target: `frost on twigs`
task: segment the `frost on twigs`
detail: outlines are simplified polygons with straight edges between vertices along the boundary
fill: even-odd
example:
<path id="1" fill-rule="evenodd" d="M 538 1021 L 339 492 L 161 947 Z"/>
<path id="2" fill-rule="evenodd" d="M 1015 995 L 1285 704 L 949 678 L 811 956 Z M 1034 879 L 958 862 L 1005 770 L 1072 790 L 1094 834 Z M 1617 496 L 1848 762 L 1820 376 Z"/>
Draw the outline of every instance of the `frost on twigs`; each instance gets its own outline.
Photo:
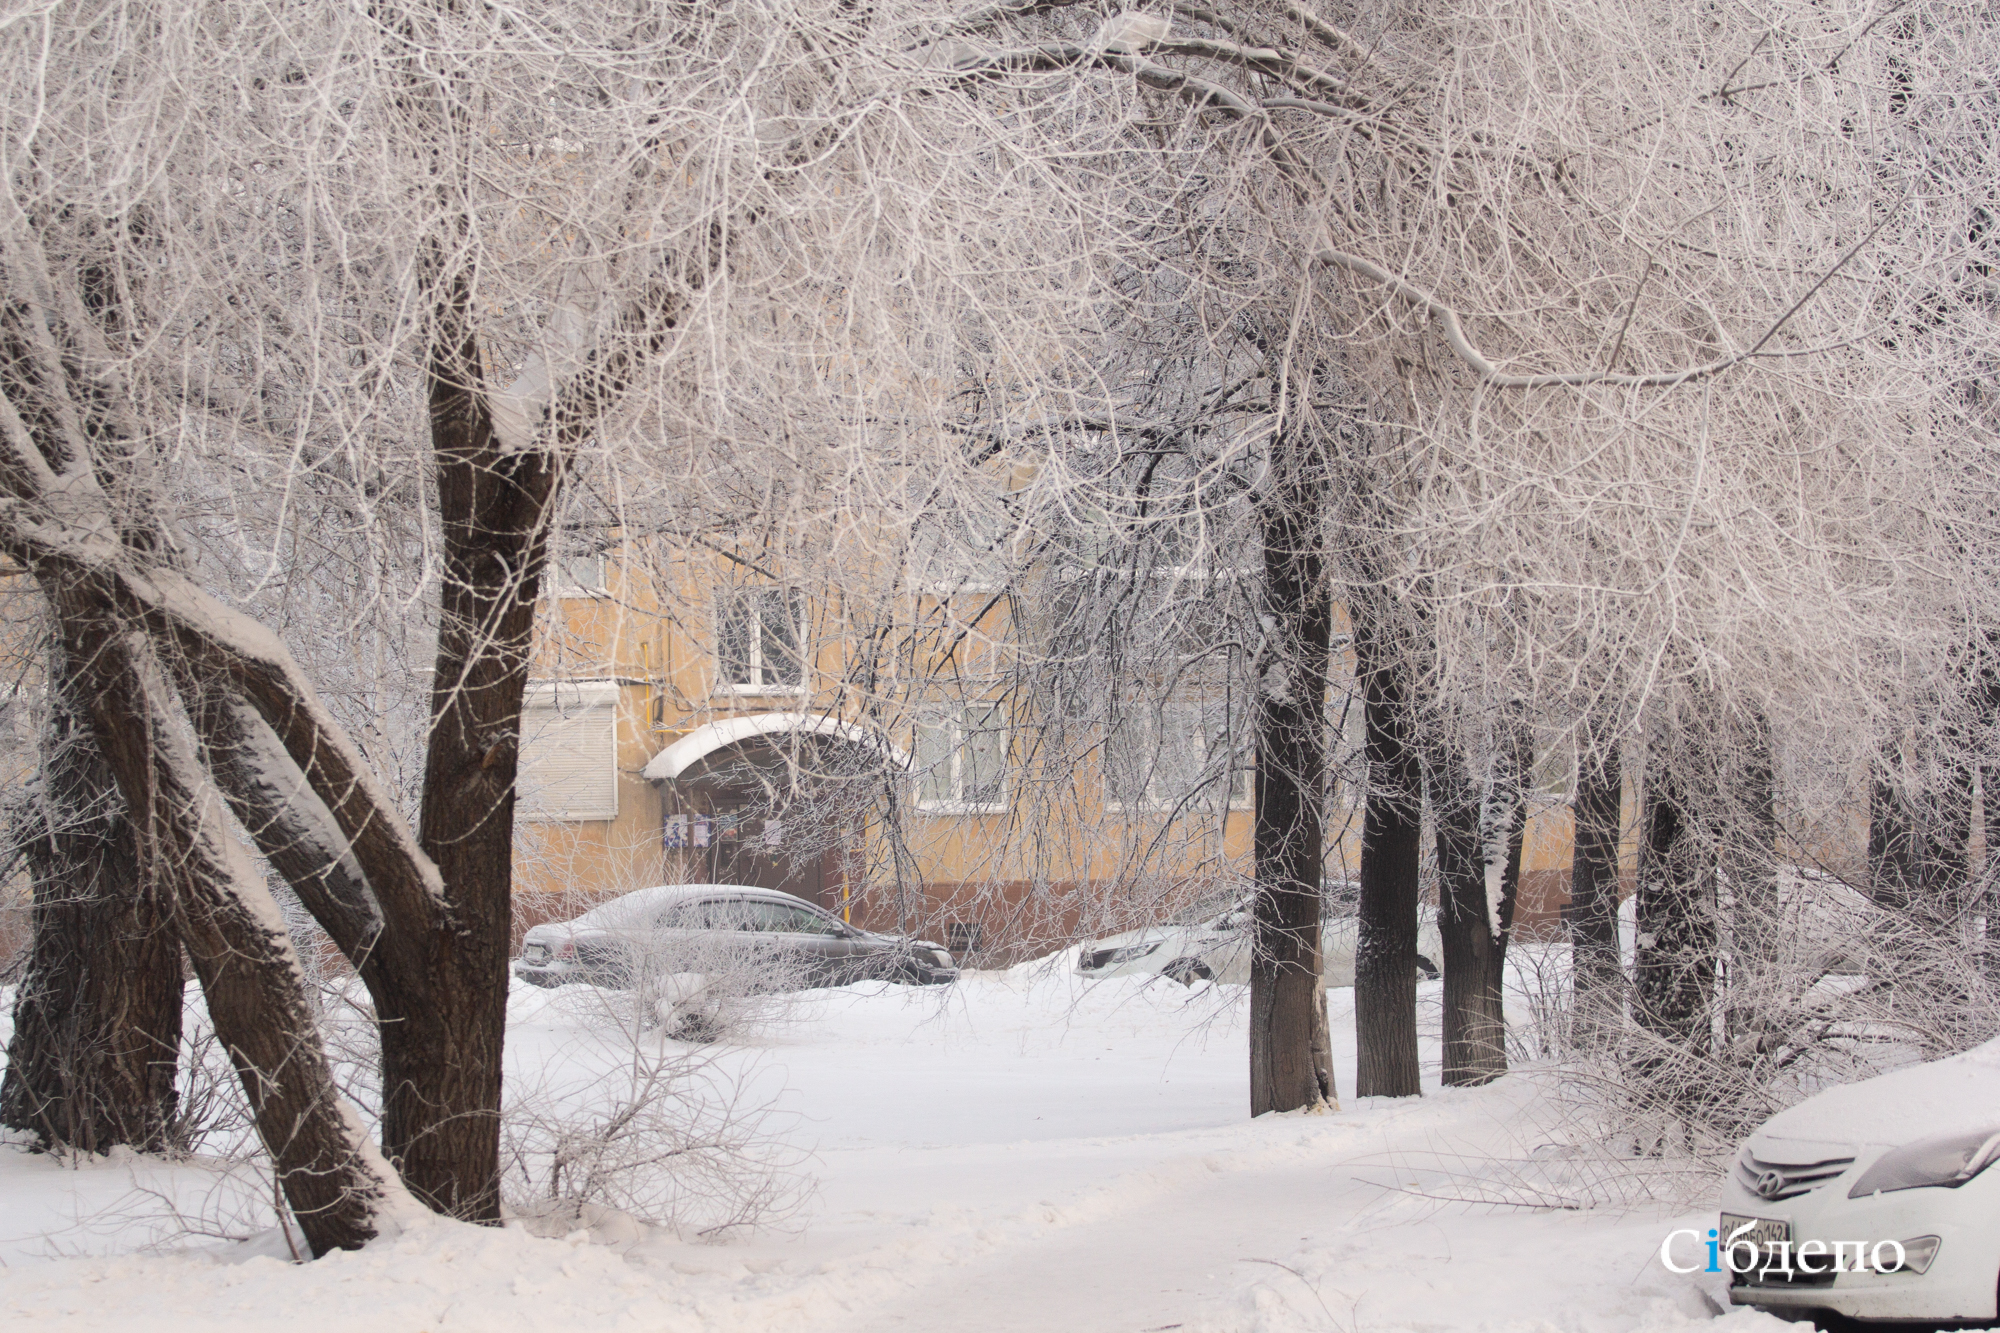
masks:
<path id="1" fill-rule="evenodd" d="M 1898 920 L 1857 889 L 1826 873 L 1786 865 L 1777 877 L 1778 895 L 1760 901 L 1725 881 L 1719 903 L 1722 974 L 1695 1040 L 1674 1040 L 1637 1022 L 1637 996 L 1622 999 L 1614 1031 L 1577 1025 L 1566 943 L 1523 944 L 1514 951 L 1508 999 L 1511 1053 L 1535 1096 L 1520 1100 L 1515 1156 L 1427 1161 L 1425 1192 L 1449 1199 L 1540 1207 L 1585 1208 L 1653 1201 L 1687 1205 L 1708 1200 L 1743 1139 L 1767 1118 L 1821 1090 L 1975 1046 L 2000 1027 L 1977 916 L 1948 921 Z"/>
<path id="2" fill-rule="evenodd" d="M 628 1009 L 607 1005 L 599 1025 L 577 1028 L 568 1084 L 517 1076 L 509 1085 L 502 1120 L 503 1199 L 512 1215 L 537 1234 L 561 1236 L 581 1230 L 608 1244 L 641 1240 L 647 1227 L 660 1227 L 690 1239 L 723 1240 L 746 1231 L 783 1225 L 810 1199 L 814 1184 L 805 1171 L 805 1155 L 787 1141 L 795 1117 L 778 1106 L 783 1080 L 712 1047 L 673 1041 Z"/>

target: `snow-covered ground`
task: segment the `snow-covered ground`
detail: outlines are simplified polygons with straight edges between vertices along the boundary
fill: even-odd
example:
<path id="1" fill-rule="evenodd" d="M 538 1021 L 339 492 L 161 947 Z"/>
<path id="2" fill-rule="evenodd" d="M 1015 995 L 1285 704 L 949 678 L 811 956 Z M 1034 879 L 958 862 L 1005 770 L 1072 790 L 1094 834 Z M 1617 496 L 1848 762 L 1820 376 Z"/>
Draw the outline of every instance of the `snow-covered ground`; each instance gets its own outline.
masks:
<path id="1" fill-rule="evenodd" d="M 1188 1330 L 1561 1330 L 1673 1330 L 1712 1320 L 1719 1289 L 1664 1271 L 1655 1256 L 1670 1228 L 1713 1225 L 1705 1215 L 1619 1209 L 1539 1210 L 1442 1201 L 1536 1147 L 1547 1104 L 1531 1079 L 1344 1106 L 1337 1115 L 1248 1118 L 1241 991 L 1136 980 L 1096 983 L 1026 970 L 970 976 L 946 992 L 871 985 L 805 996 L 752 1041 L 718 1056 L 722 1081 L 783 1109 L 766 1127 L 805 1157 L 790 1169 L 817 1187 L 783 1227 L 715 1242 L 650 1233 L 609 1245 L 586 1233 L 546 1239 L 431 1220 L 359 1252 L 294 1266 L 271 1237 L 243 1246 L 171 1236 L 169 1202 L 192 1218 L 244 1225 L 248 1202 L 214 1195 L 214 1177 L 195 1168 L 106 1161 L 78 1169 L 0 1147 L 0 1327 L 39 1329 L 566 1330 Z M 569 992 L 521 991 L 513 997 L 510 1059 L 516 1083 L 559 1092 L 618 1085 L 631 1040 Z M 1352 1088 L 1351 991 L 1333 992 L 1342 1086 Z M 1775 1321 L 1738 1311 L 1720 1318 L 1730 1331 Z"/>

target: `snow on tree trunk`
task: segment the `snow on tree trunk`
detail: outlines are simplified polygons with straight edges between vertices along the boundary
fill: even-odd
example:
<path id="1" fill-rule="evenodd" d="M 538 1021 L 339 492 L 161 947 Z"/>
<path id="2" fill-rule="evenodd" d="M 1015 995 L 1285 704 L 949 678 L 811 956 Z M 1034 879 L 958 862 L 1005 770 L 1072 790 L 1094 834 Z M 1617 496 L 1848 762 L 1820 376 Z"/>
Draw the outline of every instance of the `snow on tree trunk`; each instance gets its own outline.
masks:
<path id="1" fill-rule="evenodd" d="M 101 589 L 74 578 L 60 578 L 46 563 L 37 571 L 61 622 L 66 649 L 80 670 L 100 748 L 134 817 L 141 864 L 150 890 L 171 903 L 180 937 L 202 986 L 212 1021 L 244 1088 L 259 1137 L 275 1163 L 278 1184 L 314 1255 L 357 1247 L 379 1232 L 383 1210 L 408 1198 L 375 1154 L 358 1119 L 339 1097 L 321 1047 L 301 968 L 270 891 L 222 820 L 222 803 L 175 719 L 167 686 L 147 638 L 111 614 Z"/>
<path id="2" fill-rule="evenodd" d="M 375 949 L 385 924 L 366 877 L 332 815 L 291 760 L 272 728 L 231 685 L 182 671 L 177 682 L 202 744 L 202 755 L 237 820 L 343 954 L 365 973 L 380 971 Z"/>
<path id="3" fill-rule="evenodd" d="M 1504 983 L 1505 958 L 1517 895 L 1525 833 L 1525 758 L 1511 745 L 1491 760 L 1489 776 L 1481 784 L 1470 781 L 1462 763 L 1447 752 L 1431 769 L 1443 960 L 1443 1083 L 1452 1086 L 1472 1086 L 1491 1081 L 1507 1071 Z"/>
<path id="4" fill-rule="evenodd" d="M 176 1074 L 182 1026 L 183 964 L 169 904 L 141 874 L 135 836 L 122 795 L 98 750 L 82 670 L 53 643 L 49 655 L 49 708 L 42 730 L 41 778 L 16 813 L 13 834 L 29 865 L 34 887 L 31 952 L 17 994 L 0 1103 L 0 1124 L 34 1133 L 44 1146 L 98 1154 L 118 1144 L 153 1152 L 171 1146 L 176 1106 Z"/>
<path id="5" fill-rule="evenodd" d="M 1250 1079 L 1252 1115 L 1317 1106 L 1338 1099 L 1331 1063 L 1321 953 L 1323 813 L 1327 784 L 1327 694 L 1333 611 L 1321 543 L 1319 517 L 1325 490 L 1324 462 L 1306 441 L 1286 433 L 1273 445 L 1272 490 L 1261 515 L 1266 635 L 1265 659 L 1259 663 L 1256 703 L 1255 827 L 1256 932 L 1251 974 Z"/>

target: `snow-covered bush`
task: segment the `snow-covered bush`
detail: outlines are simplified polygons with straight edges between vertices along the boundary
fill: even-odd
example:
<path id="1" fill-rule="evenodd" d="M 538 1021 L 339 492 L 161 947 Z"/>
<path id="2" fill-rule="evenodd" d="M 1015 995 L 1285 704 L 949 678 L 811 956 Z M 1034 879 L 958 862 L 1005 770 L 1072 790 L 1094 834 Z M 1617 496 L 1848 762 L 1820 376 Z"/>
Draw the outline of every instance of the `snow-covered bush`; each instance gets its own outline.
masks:
<path id="1" fill-rule="evenodd" d="M 1774 903 L 1729 892 L 1726 879 L 1719 900 L 1718 949 L 1706 1040 L 1680 1043 L 1636 1021 L 1637 1000 L 1619 1031 L 1594 1041 L 1576 1026 L 1565 947 L 1515 954 L 1510 1037 L 1517 1055 L 1542 1063 L 1538 1076 L 1556 1078 L 1555 1119 L 1541 1128 L 1539 1166 L 1523 1168 L 1523 1199 L 1552 1190 L 1574 1194 L 1571 1203 L 1627 1202 L 1641 1196 L 1692 1202 L 1705 1198 L 1744 1137 L 1770 1116 L 1826 1088 L 1971 1048 L 2000 1031 L 2000 1002 L 1987 955 L 1984 917 L 1973 912 L 1923 913 L 1886 909 L 1857 887 L 1824 872 L 1784 867 Z"/>
<path id="2" fill-rule="evenodd" d="M 503 1197 L 511 1213 L 540 1234 L 562 1235 L 583 1228 L 607 1242 L 638 1239 L 640 1224 L 666 1227 L 685 1237 L 717 1239 L 739 1231 L 782 1224 L 810 1197 L 813 1182 L 803 1171 L 803 1154 L 789 1146 L 782 1131 L 790 1117 L 777 1106 L 782 1084 L 765 1085 L 755 1067 L 723 1062 L 712 1052 L 665 1039 L 628 1010 L 628 1041 L 595 1043 L 602 1054 L 602 1077 L 566 1087 L 510 1082 L 502 1118 Z"/>

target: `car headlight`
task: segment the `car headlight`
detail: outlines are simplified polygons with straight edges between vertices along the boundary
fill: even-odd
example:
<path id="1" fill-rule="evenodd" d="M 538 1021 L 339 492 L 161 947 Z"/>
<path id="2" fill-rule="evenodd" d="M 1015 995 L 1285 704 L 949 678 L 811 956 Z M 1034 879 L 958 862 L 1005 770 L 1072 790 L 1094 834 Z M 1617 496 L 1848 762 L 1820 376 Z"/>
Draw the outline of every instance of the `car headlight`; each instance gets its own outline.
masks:
<path id="1" fill-rule="evenodd" d="M 1894 1149 L 1872 1164 L 1847 1193 L 1850 1199 L 1886 1192 L 1923 1187 L 1956 1188 L 1977 1176 L 2000 1157 L 2000 1130 L 1992 1128 L 1923 1140 Z"/>
<path id="2" fill-rule="evenodd" d="M 1115 949 L 1105 962 L 1104 966 L 1112 966 L 1144 957 L 1158 950 L 1161 946 L 1161 941 L 1147 944 L 1127 946 Z"/>
<path id="3" fill-rule="evenodd" d="M 953 966 L 951 955 L 943 949 L 934 949 L 929 951 L 931 957 L 939 967 L 948 968 Z"/>

